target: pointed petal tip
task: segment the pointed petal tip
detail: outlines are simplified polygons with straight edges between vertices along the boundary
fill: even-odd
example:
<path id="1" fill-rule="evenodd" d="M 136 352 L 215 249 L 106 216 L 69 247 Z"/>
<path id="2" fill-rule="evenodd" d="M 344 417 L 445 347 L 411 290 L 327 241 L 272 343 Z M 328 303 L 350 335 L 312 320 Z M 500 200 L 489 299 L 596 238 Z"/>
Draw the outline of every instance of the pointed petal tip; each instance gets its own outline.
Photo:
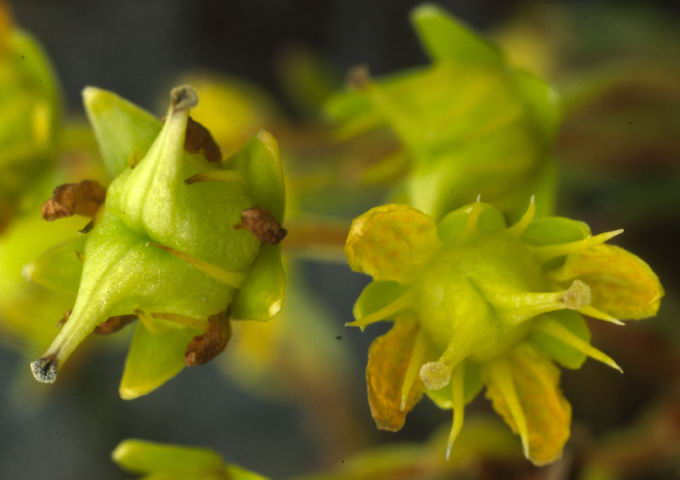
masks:
<path id="1" fill-rule="evenodd" d="M 41 383 L 51 384 L 55 382 L 57 378 L 57 361 L 55 356 L 48 356 L 31 362 L 30 366 L 32 374 L 37 381 Z"/>

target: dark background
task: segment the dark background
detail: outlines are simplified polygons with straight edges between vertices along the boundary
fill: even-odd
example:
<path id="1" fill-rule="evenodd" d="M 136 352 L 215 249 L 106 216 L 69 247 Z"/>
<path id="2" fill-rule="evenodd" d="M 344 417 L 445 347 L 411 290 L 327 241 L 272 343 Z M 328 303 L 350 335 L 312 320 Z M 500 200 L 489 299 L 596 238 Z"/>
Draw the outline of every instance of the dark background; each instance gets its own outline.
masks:
<path id="1" fill-rule="evenodd" d="M 287 1 L 240 0 L 142 0 L 94 1 L 15 0 L 12 4 L 19 23 L 40 39 L 54 62 L 72 111 L 81 112 L 79 91 L 88 84 L 110 89 L 139 104 L 153 109 L 158 96 L 180 73 L 197 68 L 220 71 L 254 82 L 269 91 L 286 107 L 274 66 L 279 54 L 292 44 L 312 47 L 342 71 L 358 63 L 366 63 L 376 75 L 426 62 L 407 19 L 410 9 L 421 2 L 397 0 L 309 0 Z M 10 393 L 0 395 L 0 478 L 16 479 L 58 479 L 119 478 L 123 476 L 109 459 L 110 452 L 121 439 L 130 437 L 214 447 L 229 460 L 277 478 L 314 469 L 318 461 L 315 442 L 296 407 L 251 396 L 234 387 L 215 368 L 205 367 L 186 372 L 152 395 L 130 402 L 120 401 L 116 392 L 124 356 L 109 349 L 97 349 L 77 375 L 38 409 L 15 409 Z M 351 319 L 351 304 L 365 281 L 344 268 L 316 264 L 307 267 L 313 291 L 334 311 L 338 326 Z M 520 1 L 437 1 L 461 18 L 483 30 L 505 20 Z M 411 422 L 402 434 L 378 436 L 382 439 L 422 440 L 446 417 L 424 401 L 415 413 L 421 421 Z M 0 350 L 0 392 L 8 392 L 17 368 L 23 368 L 23 359 L 8 350 Z M 357 363 L 363 364 L 368 342 L 379 332 L 344 331 L 343 338 L 356 353 Z M 677 2 L 638 2 L 652 4 L 674 16 L 678 11 Z M 358 407 L 366 425 L 372 425 L 363 397 Z M 354 389 L 363 391 L 363 375 L 357 372 Z"/>

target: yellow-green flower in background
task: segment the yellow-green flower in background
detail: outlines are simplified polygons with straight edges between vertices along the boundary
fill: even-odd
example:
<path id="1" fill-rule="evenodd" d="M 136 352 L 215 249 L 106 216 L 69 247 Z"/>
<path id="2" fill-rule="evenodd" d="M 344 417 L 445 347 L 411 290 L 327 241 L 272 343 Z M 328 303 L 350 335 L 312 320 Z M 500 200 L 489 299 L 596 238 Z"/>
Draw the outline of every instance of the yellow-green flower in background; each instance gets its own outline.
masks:
<path id="1" fill-rule="evenodd" d="M 613 360 L 589 344 L 590 332 L 581 314 L 618 324 L 623 320 L 647 318 L 657 312 L 663 292 L 657 277 L 646 263 L 624 249 L 604 243 L 622 230 L 592 235 L 587 224 L 561 217 L 535 218 L 534 200 L 520 220 L 509 228 L 499 209 L 479 201 L 447 214 L 440 222 L 412 207 L 392 204 L 374 208 L 354 220 L 346 244 L 346 254 L 351 268 L 374 277 L 354 305 L 355 322 L 349 324 L 363 328 L 377 321 L 394 320 L 394 327 L 371 344 L 366 376 L 372 414 L 379 429 L 400 430 L 408 412 L 425 393 L 442 408 L 453 408 L 454 414 L 448 449 L 462 428 L 464 405 L 473 399 L 483 386 L 497 411 L 521 438 L 526 457 L 539 466 L 558 459 L 570 432 L 571 409 L 559 390 L 559 371 L 554 361 L 568 368 L 579 368 L 588 356 L 620 370 Z"/>
<path id="2" fill-rule="evenodd" d="M 339 136 L 348 137 L 387 125 L 396 135 L 408 154 L 404 185 L 397 193 L 397 198 L 439 219 L 448 211 L 470 202 L 480 193 L 504 212 L 516 218 L 520 216 L 531 192 L 536 193 L 542 215 L 552 210 L 554 191 L 554 163 L 551 150 L 560 117 L 556 94 L 537 78 L 525 71 L 514 68 L 507 62 L 502 52 L 434 5 L 421 5 L 413 11 L 412 22 L 433 64 L 373 80 L 365 70 L 355 70 L 350 76 L 350 90 L 328 101 L 327 114 L 340 125 Z M 385 161 L 397 162 L 396 157 Z"/>
<path id="3" fill-rule="evenodd" d="M 226 463 L 219 454 L 211 449 L 159 443 L 136 439 L 127 439 L 120 443 L 112 453 L 112 458 L 122 469 L 133 474 L 140 475 L 142 479 L 169 480 L 268 480 L 263 476 L 233 464 Z"/>
<path id="4" fill-rule="evenodd" d="M 48 168 L 54 154 L 57 126 L 60 114 L 59 88 L 50 63 L 42 49 L 31 35 L 15 26 L 5 3 L 0 1 L 0 210 L 0 227 L 6 226 L 18 204 L 20 195 L 39 179 Z"/>

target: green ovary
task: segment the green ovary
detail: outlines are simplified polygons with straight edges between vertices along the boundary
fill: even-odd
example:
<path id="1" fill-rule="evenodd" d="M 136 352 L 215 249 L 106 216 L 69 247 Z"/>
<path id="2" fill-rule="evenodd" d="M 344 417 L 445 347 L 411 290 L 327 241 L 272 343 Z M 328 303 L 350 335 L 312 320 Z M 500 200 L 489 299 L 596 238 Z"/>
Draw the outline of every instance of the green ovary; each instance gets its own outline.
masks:
<path id="1" fill-rule="evenodd" d="M 491 299 L 496 295 L 530 292 L 543 292 L 549 290 L 540 265 L 528 249 L 519 240 L 504 232 L 497 232 L 487 235 L 477 235 L 460 244 L 448 244 L 424 267 L 414 284 L 414 307 L 424 332 L 440 354 L 450 346 L 454 347 L 459 358 L 469 357 L 481 361 L 487 360 L 503 353 L 521 340 L 529 330 L 531 321 L 512 325 L 501 316 Z"/>

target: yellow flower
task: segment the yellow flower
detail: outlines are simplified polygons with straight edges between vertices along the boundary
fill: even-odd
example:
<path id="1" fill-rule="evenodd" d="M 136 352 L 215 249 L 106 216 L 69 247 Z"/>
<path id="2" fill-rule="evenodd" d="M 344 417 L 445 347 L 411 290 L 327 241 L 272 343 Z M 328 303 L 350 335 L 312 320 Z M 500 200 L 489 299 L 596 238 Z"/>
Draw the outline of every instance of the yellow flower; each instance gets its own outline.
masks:
<path id="1" fill-rule="evenodd" d="M 581 314 L 620 325 L 622 319 L 639 319 L 655 315 L 664 292 L 656 275 L 645 262 L 625 250 L 604 243 L 623 230 L 592 235 L 587 224 L 560 217 L 534 218 L 534 200 L 518 223 L 508 227 L 500 210 L 480 201 L 449 213 L 437 225 L 431 217 L 407 205 L 387 205 L 374 208 L 354 220 L 345 247 L 351 268 L 374 277 L 355 303 L 353 325 L 362 328 L 377 321 L 394 320 L 394 327 L 371 344 L 366 375 L 371 412 L 378 428 L 396 431 L 404 425 L 406 415 L 425 393 L 441 407 L 454 409 L 447 454 L 463 425 L 464 407 L 483 387 L 496 410 L 522 439 L 525 455 L 537 466 L 558 459 L 570 432 L 571 408 L 559 389 L 559 371 L 554 361 L 568 368 L 579 368 L 588 356 L 620 370 L 614 360 L 590 345 L 590 334 Z"/>

